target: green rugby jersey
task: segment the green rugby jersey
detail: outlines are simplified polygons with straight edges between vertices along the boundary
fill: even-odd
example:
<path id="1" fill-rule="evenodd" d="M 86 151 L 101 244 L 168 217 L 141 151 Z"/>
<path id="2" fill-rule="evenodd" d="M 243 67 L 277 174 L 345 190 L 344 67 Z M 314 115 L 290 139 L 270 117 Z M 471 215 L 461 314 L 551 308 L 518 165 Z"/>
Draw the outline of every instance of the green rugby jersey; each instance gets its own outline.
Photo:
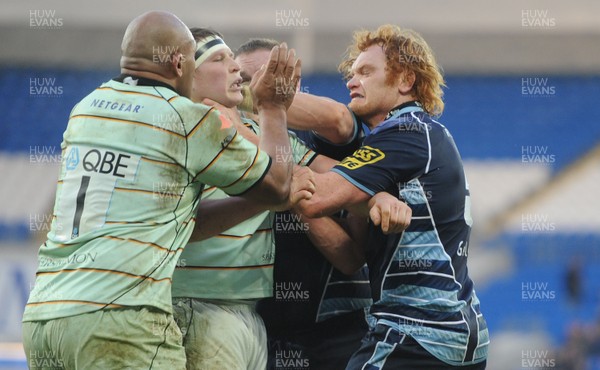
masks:
<path id="1" fill-rule="evenodd" d="M 273 296 L 273 269 L 275 250 L 273 231 L 274 212 L 265 211 L 225 231 L 217 236 L 198 242 L 189 243 L 183 252 L 174 273 L 172 294 L 174 298 L 182 297 L 212 299 L 255 299 Z M 308 165 L 317 154 L 306 146 L 295 134 L 290 132 L 290 153 L 278 152 L 273 160 L 278 161 L 291 159 L 299 165 Z M 201 199 L 222 199 L 227 197 L 226 193 L 215 187 L 204 189 Z M 254 121 L 244 119 L 244 124 L 258 133 L 258 127 Z"/>
<path id="2" fill-rule="evenodd" d="M 45 243 L 40 247 L 37 278 L 24 312 L 23 321 L 45 320 L 84 313 L 106 308 L 129 306 L 151 306 L 171 313 L 171 279 L 175 265 L 193 230 L 195 212 L 204 184 L 218 186 L 230 195 L 242 194 L 261 180 L 270 166 L 270 157 L 239 135 L 229 122 L 216 111 L 179 95 L 168 86 L 157 81 L 121 76 L 102 85 L 76 105 L 72 111 L 61 145 L 63 156 L 57 188 L 52 226 Z"/>

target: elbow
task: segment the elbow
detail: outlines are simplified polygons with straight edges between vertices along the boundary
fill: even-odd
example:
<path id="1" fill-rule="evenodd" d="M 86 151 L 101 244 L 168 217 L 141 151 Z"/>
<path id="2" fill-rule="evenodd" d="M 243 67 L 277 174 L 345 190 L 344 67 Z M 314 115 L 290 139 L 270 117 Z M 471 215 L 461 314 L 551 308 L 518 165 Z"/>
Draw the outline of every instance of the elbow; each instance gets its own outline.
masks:
<path id="1" fill-rule="evenodd" d="M 269 207 L 277 206 L 277 207 L 287 203 L 290 195 L 291 187 L 291 164 L 273 161 L 271 167 L 263 179 L 260 185 L 260 198 L 259 200 Z"/>
<path id="2" fill-rule="evenodd" d="M 283 184 L 273 181 L 268 176 L 263 179 L 261 183 L 249 192 L 243 195 L 244 196 L 260 204 L 265 209 L 279 209 L 288 202 L 289 192 L 290 191 L 289 184 Z"/>
<path id="3" fill-rule="evenodd" d="M 335 139 L 331 141 L 335 144 L 340 145 L 348 143 L 352 138 L 355 132 L 355 128 L 354 121 L 349 110 L 344 105 L 340 104 L 335 111 L 334 116 L 332 120 L 335 124 L 333 128 L 333 135 Z"/>
<path id="4" fill-rule="evenodd" d="M 262 187 L 264 196 L 262 200 L 266 205 L 271 206 L 280 206 L 287 203 L 289 198 L 290 192 L 290 181 L 279 181 L 272 176 L 267 175 L 267 176 L 263 181 Z"/>
<path id="5" fill-rule="evenodd" d="M 273 188 L 272 205 L 282 206 L 281 205 L 287 204 L 289 198 L 290 192 L 290 188 L 288 183 L 288 186 L 281 186 Z"/>

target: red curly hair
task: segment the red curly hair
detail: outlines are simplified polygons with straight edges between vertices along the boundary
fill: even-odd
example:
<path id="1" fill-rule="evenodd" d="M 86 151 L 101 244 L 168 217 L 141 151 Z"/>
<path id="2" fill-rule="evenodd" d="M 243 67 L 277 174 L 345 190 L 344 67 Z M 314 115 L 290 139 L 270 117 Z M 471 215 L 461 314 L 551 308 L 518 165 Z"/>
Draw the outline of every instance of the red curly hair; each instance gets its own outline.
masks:
<path id="1" fill-rule="evenodd" d="M 426 42 L 417 32 L 392 25 L 382 25 L 376 31 L 362 30 L 354 33 L 353 44 L 349 46 L 346 57 L 339 66 L 339 70 L 348 78 L 351 73 L 351 68 L 360 53 L 373 45 L 382 45 L 386 58 L 386 82 L 391 85 L 398 79 L 401 73 L 406 72 L 414 73 L 415 79 L 411 92 L 420 103 L 425 111 L 433 116 L 440 116 L 444 108 L 442 87 L 446 87 L 441 69 L 436 62 L 432 51 Z"/>

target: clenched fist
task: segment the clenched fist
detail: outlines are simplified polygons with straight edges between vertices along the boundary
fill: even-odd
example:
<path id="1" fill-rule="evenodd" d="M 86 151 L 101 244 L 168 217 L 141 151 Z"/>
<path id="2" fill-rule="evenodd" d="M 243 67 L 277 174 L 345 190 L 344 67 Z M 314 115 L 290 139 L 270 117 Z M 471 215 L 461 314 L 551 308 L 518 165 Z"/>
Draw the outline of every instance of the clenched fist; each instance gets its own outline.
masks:
<path id="1" fill-rule="evenodd" d="M 306 167 L 295 165 L 293 169 L 292 177 L 290 187 L 290 191 L 287 203 L 271 208 L 274 211 L 281 211 L 288 210 L 295 207 L 301 200 L 310 200 L 312 197 L 316 189 L 313 171 Z"/>
<path id="2" fill-rule="evenodd" d="M 406 204 L 390 194 L 385 192 L 378 193 L 369 200 L 369 215 L 374 225 L 381 225 L 382 231 L 386 234 L 399 233 L 405 230 L 410 224 L 412 213 L 412 209 Z"/>

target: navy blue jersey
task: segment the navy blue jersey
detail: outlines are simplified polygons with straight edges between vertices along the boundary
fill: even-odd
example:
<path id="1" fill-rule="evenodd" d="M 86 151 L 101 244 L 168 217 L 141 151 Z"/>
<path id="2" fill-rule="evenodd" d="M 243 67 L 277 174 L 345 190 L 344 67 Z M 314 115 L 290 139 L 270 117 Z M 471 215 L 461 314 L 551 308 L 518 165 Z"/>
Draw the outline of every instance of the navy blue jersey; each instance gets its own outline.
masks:
<path id="1" fill-rule="evenodd" d="M 459 153 L 448 130 L 425 113 L 417 103 L 411 101 L 395 109 L 365 139 L 362 147 L 332 169 L 370 196 L 381 191 L 388 191 L 404 200 L 412 208 L 412 218 L 409 228 L 400 234 L 385 236 L 378 229 L 371 226 L 367 248 L 367 258 L 374 303 L 369 312 L 381 323 L 393 327 L 414 338 L 427 350 L 445 362 L 458 365 L 478 362 L 486 358 L 489 339 L 486 322 L 481 314 L 478 300 L 467 270 L 467 258 L 471 224 L 469 190 Z"/>
<path id="2" fill-rule="evenodd" d="M 351 276 L 344 275 L 335 269 L 312 244 L 306 234 L 307 226 L 300 221 L 299 216 L 286 212 L 278 212 L 275 217 L 274 225 L 276 248 L 274 270 L 274 297 L 261 300 L 257 305 L 257 310 L 262 317 L 270 335 L 283 336 L 294 331 L 306 331 L 311 329 L 314 324 L 342 314 L 365 309 L 372 303 L 368 274 L 366 266 Z M 320 154 L 324 153 L 339 161 L 359 148 L 363 135 L 362 125 L 355 121 L 355 135 L 349 143 L 344 145 L 333 144 L 312 132 L 296 131 L 297 136 L 306 142 L 307 146 Z"/>
<path id="3" fill-rule="evenodd" d="M 372 303 L 367 269 L 363 268 L 357 273 L 351 276 L 344 275 L 335 269 L 330 264 L 311 243 L 301 226 L 290 227 L 289 225 L 302 225 L 287 213 L 278 213 L 274 226 L 276 238 L 273 297 L 264 299 L 258 302 L 257 311 L 263 318 L 269 334 L 279 337 L 285 337 L 296 332 L 310 331 L 314 324 L 342 314 L 364 309 Z"/>
<path id="4" fill-rule="evenodd" d="M 319 154 L 338 160 L 340 160 L 352 154 L 355 150 L 359 148 L 365 135 L 368 134 L 369 130 L 351 110 L 350 112 L 354 122 L 354 134 L 347 144 L 335 144 L 320 136 L 313 131 L 299 131 L 293 130 L 301 140 L 305 142 L 308 147 Z"/>

